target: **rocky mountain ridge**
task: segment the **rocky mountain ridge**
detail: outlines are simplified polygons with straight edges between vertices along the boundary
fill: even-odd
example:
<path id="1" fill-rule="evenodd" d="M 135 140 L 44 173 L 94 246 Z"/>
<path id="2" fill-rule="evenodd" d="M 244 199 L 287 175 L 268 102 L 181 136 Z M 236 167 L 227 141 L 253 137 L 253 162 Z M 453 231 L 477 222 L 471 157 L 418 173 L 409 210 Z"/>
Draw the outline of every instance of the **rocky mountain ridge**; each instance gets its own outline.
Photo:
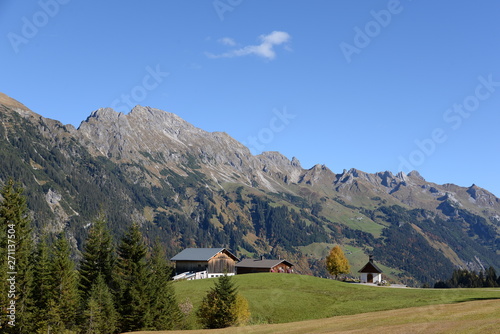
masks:
<path id="1" fill-rule="evenodd" d="M 343 189 L 368 188 L 375 194 L 390 195 L 404 204 L 411 206 L 422 205 L 422 201 L 436 200 L 448 194 L 449 199 L 464 207 L 472 207 L 463 201 L 469 202 L 480 208 L 492 207 L 500 212 L 500 200 L 486 190 L 473 185 L 467 189 L 452 184 L 438 185 L 427 182 L 416 170 L 407 175 L 401 171 L 395 175 L 388 171 L 371 174 L 354 169 L 346 170 L 340 174 L 334 174 L 328 167 L 317 165 L 309 169 L 303 169 L 298 159 L 294 157 L 290 160 L 278 152 L 265 152 L 253 157 L 249 149 L 222 131 L 210 133 L 195 127 L 174 114 L 148 107 L 136 106 L 128 115 L 108 109 L 95 110 L 80 126 L 76 132 L 81 141 L 94 151 L 117 162 L 131 161 L 150 164 L 152 170 L 159 171 L 165 163 L 172 169 L 185 159 L 179 152 L 186 152 L 202 162 L 203 168 L 209 169 L 214 181 L 218 183 L 239 181 L 244 178 L 248 186 L 254 181 L 267 191 L 283 190 L 283 184 L 302 184 L 315 185 L 326 182 L 331 184 L 333 189 L 349 200 L 349 193 L 343 193 Z M 235 180 L 234 172 L 240 174 L 239 180 Z"/>
<path id="2" fill-rule="evenodd" d="M 247 148 L 224 132 L 207 132 L 192 125 L 174 114 L 148 107 L 136 106 L 127 115 L 107 108 L 94 111 L 78 128 L 42 117 L 6 95 L 0 95 L 0 110 L 3 153 L 19 166 L 14 170 L 4 162 L 0 169 L 2 183 L 9 175 L 21 180 L 33 197 L 32 209 L 45 212 L 37 222 L 38 227 L 52 230 L 69 229 L 77 245 L 99 207 L 106 207 L 108 217 L 119 231 L 130 219 L 141 222 L 144 228 L 168 242 L 173 251 L 189 245 L 234 246 L 237 252 L 250 256 L 265 253 L 278 256 L 280 252 L 296 261 L 304 272 L 321 272 L 319 262 L 330 244 L 339 243 L 347 245 L 360 254 L 376 251 L 379 247 L 391 247 L 387 234 L 394 229 L 393 219 L 405 219 L 413 228 L 404 233 L 418 233 L 423 239 L 425 252 L 442 252 L 451 265 L 472 267 L 495 262 L 492 258 L 499 253 L 500 217 L 500 200 L 486 190 L 473 185 L 466 188 L 451 184 L 439 185 L 427 181 L 417 172 L 393 174 L 387 171 L 372 174 L 353 169 L 336 174 L 323 164 L 305 170 L 296 158 L 289 159 L 278 152 L 267 152 L 254 156 Z M 455 222 L 453 236 L 440 235 L 438 231 L 425 231 L 433 226 L 425 224 L 431 219 L 435 222 Z M 470 238 L 466 242 L 481 244 L 481 253 L 469 254 L 455 250 L 461 238 Z M 386 266 L 393 268 L 394 275 L 414 276 L 410 269 L 402 269 L 398 262 L 387 255 Z M 287 239 L 279 239 L 275 233 L 288 233 Z M 363 261 L 353 255 L 353 261 Z"/>

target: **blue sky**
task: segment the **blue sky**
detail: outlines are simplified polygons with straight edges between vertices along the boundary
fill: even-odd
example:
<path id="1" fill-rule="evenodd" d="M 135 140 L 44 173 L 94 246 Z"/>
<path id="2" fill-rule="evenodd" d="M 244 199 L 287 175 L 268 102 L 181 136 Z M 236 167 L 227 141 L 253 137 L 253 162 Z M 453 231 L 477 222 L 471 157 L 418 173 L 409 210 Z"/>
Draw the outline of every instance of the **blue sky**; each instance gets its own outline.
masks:
<path id="1" fill-rule="evenodd" d="M 428 181 L 469 186 L 474 183 L 500 196 L 500 146 L 500 26 L 498 22 L 500 3 L 496 1 L 350 1 L 211 0 L 207 1 L 95 1 L 41 0 L 41 1 L 0 1 L 0 90 L 44 116 L 77 126 L 95 109 L 113 106 L 117 111 L 127 112 L 133 104 L 146 105 L 172 112 L 206 131 L 224 131 L 251 148 L 254 153 L 271 150 L 300 160 L 304 168 L 323 163 L 335 172 L 355 168 L 369 172 L 417 169 Z"/>

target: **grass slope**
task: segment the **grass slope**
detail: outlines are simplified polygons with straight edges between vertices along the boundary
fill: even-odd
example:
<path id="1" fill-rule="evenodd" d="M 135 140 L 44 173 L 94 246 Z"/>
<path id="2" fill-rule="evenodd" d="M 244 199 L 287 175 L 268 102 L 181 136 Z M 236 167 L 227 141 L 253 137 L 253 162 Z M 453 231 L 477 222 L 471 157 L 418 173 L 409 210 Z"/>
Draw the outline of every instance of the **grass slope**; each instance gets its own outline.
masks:
<path id="1" fill-rule="evenodd" d="M 340 282 L 309 276 L 282 274 L 265 273 L 234 276 L 234 280 L 241 294 L 248 299 L 251 313 L 253 324 L 273 324 L 357 314 L 369 312 L 407 308 L 411 307 L 453 303 L 485 299 L 500 298 L 500 289 L 405 289 L 374 287 Z M 214 278 L 194 281 L 185 281 L 173 283 L 180 303 L 189 298 L 193 305 L 195 310 L 210 287 L 214 285 Z M 188 321 L 196 328 L 196 320 L 193 313 Z"/>
<path id="2" fill-rule="evenodd" d="M 424 333 L 429 334 L 442 333 L 464 334 L 497 333 L 500 326 L 500 319 L 498 315 L 500 311 L 500 300 L 485 300 L 443 305 L 434 305 L 387 311 L 382 311 L 323 319 L 272 325 L 260 325 L 214 330 L 205 330 L 157 332 L 140 332 L 136 334 L 168 334 L 221 334 L 244 333 L 260 334 L 283 333 L 364 333 L 368 332 L 389 334 L 412 333 Z"/>

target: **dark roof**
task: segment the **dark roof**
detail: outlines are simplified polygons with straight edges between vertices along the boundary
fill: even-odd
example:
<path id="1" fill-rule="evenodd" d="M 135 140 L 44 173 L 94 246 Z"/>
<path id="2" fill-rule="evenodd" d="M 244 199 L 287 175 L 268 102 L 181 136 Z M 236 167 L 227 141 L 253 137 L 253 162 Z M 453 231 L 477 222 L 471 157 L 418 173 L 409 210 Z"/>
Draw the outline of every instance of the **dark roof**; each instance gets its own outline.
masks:
<path id="1" fill-rule="evenodd" d="M 281 263 L 283 263 L 289 266 L 293 266 L 294 265 L 285 260 L 269 259 L 243 259 L 242 261 L 236 264 L 236 267 L 245 268 L 272 268 L 280 264 Z"/>
<path id="2" fill-rule="evenodd" d="M 363 273 L 382 273 L 383 271 L 374 264 L 372 260 L 370 260 L 363 268 L 358 271 L 358 272 Z"/>
<path id="3" fill-rule="evenodd" d="M 239 261 L 239 259 L 225 248 L 187 248 L 171 258 L 171 261 L 207 261 L 216 255 L 221 252 L 225 252 L 225 253 L 236 261 Z"/>

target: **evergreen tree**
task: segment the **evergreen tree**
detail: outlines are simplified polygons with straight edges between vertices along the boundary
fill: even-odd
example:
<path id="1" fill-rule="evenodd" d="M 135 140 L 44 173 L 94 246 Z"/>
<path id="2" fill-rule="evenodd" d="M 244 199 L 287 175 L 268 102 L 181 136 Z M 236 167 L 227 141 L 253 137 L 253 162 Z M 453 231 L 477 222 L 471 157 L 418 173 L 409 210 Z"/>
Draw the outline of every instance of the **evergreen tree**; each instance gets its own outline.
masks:
<path id="1" fill-rule="evenodd" d="M 91 291 L 91 287 L 95 284 L 99 275 L 101 275 L 107 285 L 112 291 L 116 289 L 113 277 L 113 270 L 116 259 L 111 235 L 106 226 L 107 223 L 102 212 L 95 221 L 90 229 L 89 234 L 85 242 L 83 253 L 83 257 L 80 264 L 80 288 L 84 295 L 88 295 Z"/>
<path id="2" fill-rule="evenodd" d="M 157 241 L 153 248 L 152 254 L 149 263 L 150 278 L 148 284 L 149 305 L 150 312 L 149 317 L 149 330 L 171 330 L 178 326 L 182 317 L 176 298 L 174 289 L 170 277 L 172 269 L 168 264 L 166 260 L 166 253 L 164 248 Z"/>
<path id="3" fill-rule="evenodd" d="M 326 259 L 326 265 L 328 272 L 332 275 L 336 277 L 340 274 L 346 274 L 350 272 L 350 267 L 349 263 L 342 250 L 337 244 L 336 246 L 332 248 L 329 254 Z"/>
<path id="4" fill-rule="evenodd" d="M 131 331 L 144 329 L 148 326 L 149 313 L 148 292 L 146 283 L 148 280 L 146 258 L 146 247 L 144 243 L 142 234 L 137 224 L 133 224 L 129 230 L 122 239 L 118 248 L 117 276 L 119 287 L 119 311 L 121 319 L 120 322 L 122 331 Z"/>
<path id="5" fill-rule="evenodd" d="M 237 297 L 237 290 L 230 276 L 224 275 L 219 277 L 215 285 L 207 294 L 203 299 L 201 304 L 197 312 L 198 319 L 204 328 L 212 329 L 217 328 L 223 328 L 231 326 L 235 324 L 237 320 L 236 314 L 234 313 Z"/>
<path id="6" fill-rule="evenodd" d="M 48 329 L 52 332 L 62 333 L 66 330 L 71 330 L 75 329 L 79 304 L 78 283 L 78 278 L 74 263 L 70 257 L 70 250 L 69 243 L 62 232 L 58 239 L 53 246 L 53 252 L 50 269 L 51 280 L 50 284 L 51 290 L 50 298 L 48 304 Z"/>
<path id="7" fill-rule="evenodd" d="M 0 326 L 10 328 L 11 333 L 23 333 L 27 331 L 27 327 L 32 321 L 32 315 L 33 302 L 31 299 L 31 290 L 33 286 L 33 278 L 31 262 L 32 248 L 32 239 L 26 199 L 23 195 L 23 190 L 20 186 L 16 186 L 13 180 L 9 179 L 1 192 L 3 200 L 0 205 L 0 252 L 2 264 L 0 268 L 2 281 L 0 293 L 0 300 L 3 314 L 9 313 L 6 308 L 11 302 L 15 302 L 15 317 L 14 321 L 15 326 L 10 326 L 4 323 L 0 323 Z M 12 320 L 3 316 L 1 321 Z M 15 292 L 10 288 L 15 286 Z M 12 282 L 12 284 L 6 284 L 6 282 Z"/>
<path id="8" fill-rule="evenodd" d="M 494 287 L 498 286 L 496 280 L 497 282 L 497 277 L 495 269 L 491 266 L 487 269 L 486 274 L 485 282 L 484 286 L 487 287 Z"/>
<path id="9" fill-rule="evenodd" d="M 475 271 L 470 271 L 466 269 L 455 269 L 452 274 L 451 278 L 445 281 L 439 281 L 435 283 L 434 288 L 467 288 L 490 287 L 494 287 L 500 285 L 496 280 L 500 281 L 496 275 L 496 272 L 494 268 L 490 266 L 485 272 L 480 271 L 478 275 Z"/>
<path id="10" fill-rule="evenodd" d="M 34 303 L 35 309 L 35 314 L 32 331 L 35 332 L 35 328 L 46 328 L 49 320 L 48 316 L 50 296 L 53 294 L 52 285 L 50 250 L 47 241 L 47 236 L 42 236 L 37 245 L 33 260 L 34 274 L 34 287 L 32 291 L 32 299 L 36 302 Z"/>
<path id="11" fill-rule="evenodd" d="M 84 314 L 83 332 L 90 334 L 111 334 L 117 332 L 118 313 L 115 308 L 114 303 L 113 296 L 108 287 L 102 275 L 98 275 L 96 280 L 91 289 Z"/>

